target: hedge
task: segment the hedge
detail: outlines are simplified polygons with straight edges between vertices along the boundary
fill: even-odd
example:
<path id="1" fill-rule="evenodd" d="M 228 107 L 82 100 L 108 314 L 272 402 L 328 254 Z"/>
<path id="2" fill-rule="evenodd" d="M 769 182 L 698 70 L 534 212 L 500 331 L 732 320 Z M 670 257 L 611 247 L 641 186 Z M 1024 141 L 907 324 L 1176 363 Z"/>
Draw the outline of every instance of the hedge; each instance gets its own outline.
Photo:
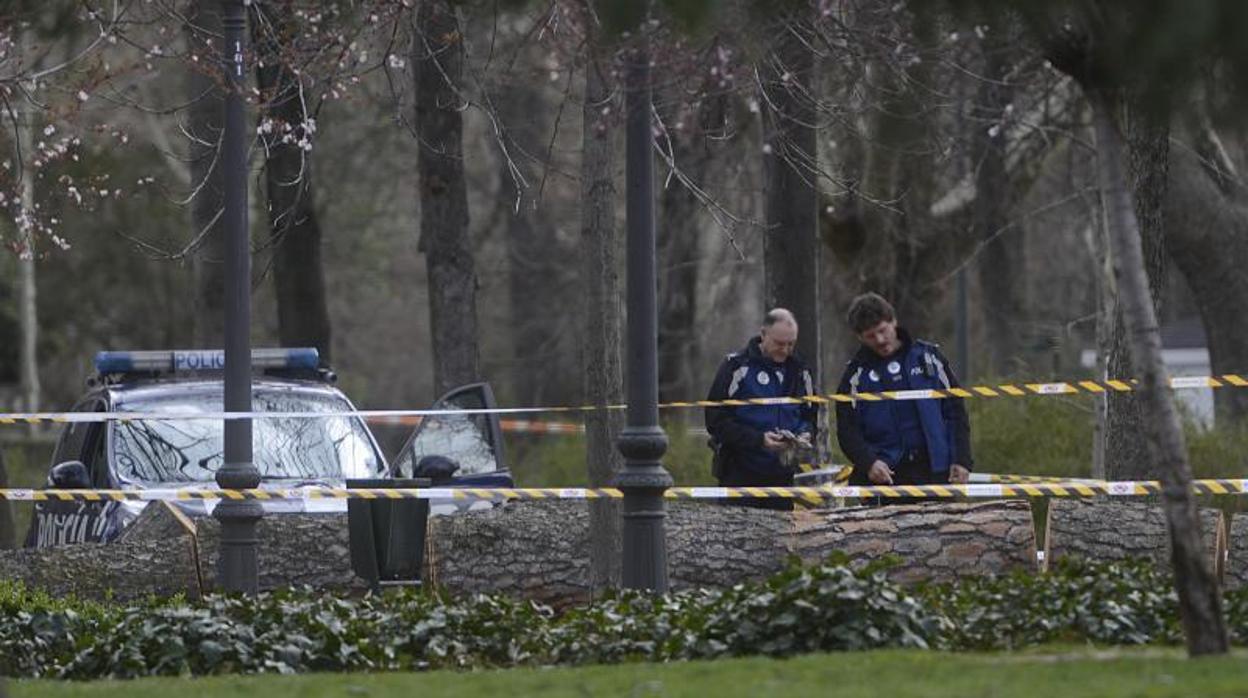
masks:
<path id="1" fill-rule="evenodd" d="M 813 567 L 794 563 L 768 580 L 723 590 L 695 590 L 659 595 L 623 591 L 560 615 L 539 604 L 486 594 L 458 599 L 418 590 L 346 599 L 304 589 L 245 597 L 218 595 L 194 602 L 175 599 L 120 606 L 53 598 L 0 582 L 0 672 L 7 676 L 85 678 L 273 672 L 418 670 L 682 660 L 751 655 L 788 656 L 815 651 L 860 650 L 886 647 L 961 650 L 1011 649 L 1055 641 L 1123 645 L 1180 642 L 1178 606 L 1169 578 L 1146 562 L 1115 563 L 1063 562 L 1047 575 L 1019 574 L 905 588 L 888 581 L 883 564 L 854 569 L 841 557 Z M 1248 590 L 1228 592 L 1225 603 L 1234 643 L 1248 644 Z"/>

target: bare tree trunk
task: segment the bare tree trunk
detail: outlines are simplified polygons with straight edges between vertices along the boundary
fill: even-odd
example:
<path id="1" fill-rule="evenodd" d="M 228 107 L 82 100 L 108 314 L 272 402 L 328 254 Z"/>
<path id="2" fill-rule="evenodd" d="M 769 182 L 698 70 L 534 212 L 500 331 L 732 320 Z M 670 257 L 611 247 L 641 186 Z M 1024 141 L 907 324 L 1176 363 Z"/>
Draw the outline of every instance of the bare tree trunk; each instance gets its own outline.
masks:
<path id="1" fill-rule="evenodd" d="M 1148 560 L 1163 568 L 1173 556 L 1164 512 L 1161 507 L 1148 502 L 1100 498 L 1093 500 L 1072 499 L 1049 499 L 1049 506 L 1046 547 L 1046 559 L 1052 561 L 1065 556 L 1104 561 Z M 1202 550 L 1210 560 L 1215 549 L 1215 539 L 1220 512 L 1215 509 L 1199 509 L 1199 527 L 1197 531 Z"/>
<path id="2" fill-rule="evenodd" d="M 585 262 L 586 329 L 582 357 L 585 401 L 598 406 L 623 402 L 621 281 L 616 220 L 617 193 L 615 175 L 620 113 L 602 57 L 597 54 L 598 47 L 590 43 L 586 71 L 586 83 L 582 116 L 581 215 L 582 252 Z M 622 534 L 620 505 L 613 500 L 601 499 L 590 502 L 589 527 L 590 588 L 596 591 L 621 585 Z M 624 412 L 597 410 L 585 413 L 588 480 L 593 487 L 610 485 L 624 463 L 615 443 L 624 423 Z"/>
<path id="3" fill-rule="evenodd" d="M 541 151 L 541 123 L 537 117 L 544 105 L 539 92 L 533 87 L 518 81 L 500 86 L 496 101 L 511 147 L 499 167 L 499 199 L 496 205 L 505 211 L 505 245 L 508 260 L 510 321 L 512 338 L 513 396 L 520 404 L 533 405 L 549 404 L 555 400 L 563 369 L 548 358 L 560 352 L 559 342 L 566 332 L 553 331 L 550 309 L 561 302 L 557 281 L 563 274 L 558 241 L 554 225 L 535 225 L 535 199 L 516 180 L 518 176 L 533 184 L 539 175 L 525 157 Z"/>
<path id="4" fill-rule="evenodd" d="M 764 216 L 767 227 L 764 240 L 765 302 L 768 307 L 783 306 L 793 311 L 799 323 L 798 351 L 818 380 L 821 375 L 820 288 L 819 263 L 816 122 L 815 107 L 811 92 L 814 87 L 815 57 L 809 43 L 796 35 L 803 23 L 795 21 L 784 29 L 764 58 L 762 91 L 764 184 Z"/>
<path id="5" fill-rule="evenodd" d="M 1128 98 L 1122 106 L 1114 99 L 1113 109 L 1122 111 L 1127 132 L 1130 181 L 1135 214 L 1139 227 L 1150 298 L 1156 315 L 1160 315 L 1165 275 L 1163 213 L 1169 157 L 1169 118 L 1151 114 Z M 1145 442 L 1138 436 L 1146 425 L 1141 399 L 1137 393 L 1112 392 L 1107 395 L 1106 476 L 1111 479 L 1160 479 L 1159 463 L 1154 463 L 1148 455 Z M 1113 324 L 1113 339 L 1108 357 L 1108 372 L 1111 379 L 1136 377 L 1138 362 L 1133 360 L 1132 343 L 1128 340 L 1120 309 Z"/>
<path id="6" fill-rule="evenodd" d="M 889 572 L 896 581 L 948 580 L 1033 567 L 1035 558 L 1033 529 L 1027 504 L 1020 502 L 989 502 L 844 509 L 787 513 L 699 503 L 670 503 L 666 525 L 672 589 L 723 588 L 745 581 L 760 580 L 780 570 L 794 556 L 811 563 L 823 561 L 835 551 L 845 552 L 852 560 L 864 562 L 894 555 L 898 562 Z M 516 505 L 470 517 L 439 517 L 431 521 L 437 584 L 458 593 L 498 592 L 530 598 L 560 606 L 587 601 L 586 508 L 572 501 Z M 481 545 L 480 529 L 492 522 L 516 533 L 512 536 L 492 536 Z M 456 555 L 464 546 L 472 546 L 474 556 Z"/>
<path id="7" fill-rule="evenodd" d="M 671 146 L 670 156 L 676 170 L 669 175 L 660 194 L 659 246 L 657 251 L 659 318 L 658 356 L 659 397 L 661 401 L 689 400 L 701 387 L 695 385 L 696 368 L 699 363 L 699 337 L 697 302 L 700 230 L 699 222 L 700 200 L 681 178 L 697 186 L 704 186 L 713 157 L 707 135 L 721 128 L 724 121 L 727 98 L 722 95 L 706 95 L 686 113 L 674 112 L 665 116 L 665 124 Z M 687 416 L 687 411 L 670 415 L 680 418 Z M 682 100 L 673 98 L 679 109 Z"/>
<path id="8" fill-rule="evenodd" d="M 34 233 L 35 227 L 33 218 L 37 213 L 35 197 L 35 169 L 27 162 L 20 165 L 22 177 L 21 200 L 21 214 L 18 220 L 20 251 L 18 258 L 18 289 L 20 341 L 19 359 L 20 369 L 20 388 L 24 410 L 39 411 L 41 400 L 41 386 L 38 368 L 38 315 L 36 278 L 37 247 Z M 36 108 L 28 104 L 23 111 L 25 119 L 18 127 L 18 137 L 22 142 L 20 151 L 24 157 L 33 152 Z"/>
<path id="9" fill-rule="evenodd" d="M 1037 543 L 1027 502 L 987 501 L 781 512 L 686 502 L 671 503 L 666 527 L 673 589 L 721 588 L 774 575 L 793 557 L 816 564 L 839 550 L 856 565 L 891 556 L 890 577 L 898 581 L 947 580 L 1035 569 Z M 585 502 L 565 500 L 512 503 L 491 509 L 430 518 L 424 567 L 426 583 L 451 594 L 500 593 L 565 606 L 593 598 L 591 516 Z M 193 598 L 215 589 L 220 528 L 214 518 L 195 519 L 189 529 L 154 502 L 116 543 L 0 551 L 0 579 L 19 581 L 54 595 L 130 600 L 184 593 Z M 262 590 L 303 585 L 329 592 L 359 592 L 364 583 L 352 574 L 346 514 L 267 516 L 259 525 Z M 1144 557 L 1163 567 L 1170 554 L 1165 517 L 1157 506 L 1144 503 L 1055 500 L 1050 511 L 1047 546 L 1051 557 L 1074 556 L 1113 560 Z M 1212 540 L 1218 512 L 1204 509 L 1196 536 L 1204 546 Z M 1232 544 L 1230 571 L 1232 581 L 1248 580 L 1248 568 Z M 1231 540 L 1244 540 L 1244 525 L 1237 526 Z"/>
<path id="10" fill-rule="evenodd" d="M 224 340 L 224 229 L 223 224 L 224 186 L 219 147 L 223 133 L 224 98 L 218 85 L 219 79 L 211 73 L 217 64 L 214 60 L 204 60 L 188 73 L 188 119 L 189 155 L 193 193 L 191 208 L 192 231 L 198 240 L 192 259 L 195 292 L 194 299 L 193 341 L 196 346 L 206 348 L 222 347 Z M 219 3 L 191 2 L 188 8 L 185 30 L 188 42 L 199 55 L 216 56 L 221 51 L 220 40 L 222 29 Z"/>
<path id="11" fill-rule="evenodd" d="M 1192 477 L 1181 427 L 1161 357 L 1160 331 L 1150 292 L 1142 243 L 1123 167 L 1126 158 L 1122 136 L 1116 124 L 1113 98 L 1102 91 L 1089 90 L 1098 147 L 1098 174 L 1105 201 L 1108 227 L 1122 315 L 1140 376 L 1140 402 L 1149 424 L 1145 430 L 1150 453 L 1161 476 L 1164 508 L 1171 538 L 1175 579 L 1189 654 L 1195 655 L 1227 653 L 1228 639 L 1219 590 L 1200 542 L 1201 528 L 1190 486 Z"/>
<path id="12" fill-rule="evenodd" d="M 291 40 L 290 7 L 264 1 L 255 5 L 272 24 L 263 25 L 253 17 L 255 44 L 262 59 L 257 68 L 257 82 L 266 106 L 262 118 L 271 130 L 260 129 L 266 154 L 265 171 L 278 317 L 279 341 L 284 347 L 317 347 L 323 364 L 331 361 L 331 331 L 321 253 L 321 231 L 313 203 L 311 157 L 301 144 L 312 137 L 307 123 L 311 120 L 301 81 L 282 60 L 283 42 Z"/>
<path id="13" fill-rule="evenodd" d="M 1098 196 L 1093 212 L 1094 223 L 1087 228 L 1087 243 L 1091 254 L 1097 295 L 1096 338 L 1096 379 L 1103 380 L 1110 378 L 1108 367 L 1108 357 L 1111 351 L 1118 304 L 1116 287 L 1114 281 L 1105 221 L 1104 207 Z M 1091 474 L 1093 478 L 1105 479 L 1108 418 L 1108 396 L 1103 393 L 1094 396 L 1095 417 Z"/>
<path id="14" fill-rule="evenodd" d="M 13 514 L 13 506 L 11 502 L 3 499 L 0 503 L 0 549 L 10 549 L 16 547 L 17 541 L 16 523 Z M 0 450 L 0 488 L 8 488 L 10 484 L 3 452 Z"/>
<path id="15" fill-rule="evenodd" d="M 420 0 L 417 5 L 413 55 L 416 89 L 416 134 L 419 142 L 418 157 L 421 210 L 420 250 L 426 255 L 433 351 L 434 384 L 439 393 L 479 378 L 479 352 L 476 301 L 477 281 L 472 243 L 469 237 L 466 185 L 463 160 L 461 97 L 459 92 L 464 60 L 463 38 L 454 6 L 447 0 Z"/>
<path id="16" fill-rule="evenodd" d="M 989 365 L 992 375 L 1005 376 L 1018 369 L 1020 325 L 1024 315 L 1023 293 L 1026 288 L 1024 246 L 1018 235 L 1023 231 L 1011 231 L 1011 238 L 1001 235 L 1008 227 L 1011 190 L 1006 164 L 1006 108 L 1013 98 L 1013 87 L 1005 78 L 1006 65 L 1001 54 L 1000 39 L 985 43 L 985 78 L 980 84 L 973 138 L 976 197 L 972 206 L 972 224 L 977 238 L 986 241 L 978 267 L 982 313 L 988 339 Z M 958 371 L 966 372 L 966 366 L 959 366 Z"/>
<path id="17" fill-rule="evenodd" d="M 1223 192 L 1195 156 L 1176 149 L 1173 162 L 1166 218 L 1166 247 L 1175 264 L 1187 281 L 1201 315 L 1208 343 L 1212 372 L 1218 374 L 1248 372 L 1248 323 L 1242 322 L 1242 309 L 1248 306 L 1248 277 L 1243 271 L 1248 262 L 1248 209 L 1239 190 L 1237 197 Z M 1218 422 L 1234 422 L 1248 417 L 1248 389 L 1231 388 L 1214 391 Z"/>
<path id="18" fill-rule="evenodd" d="M 1035 560 L 1033 529 L 1026 502 L 939 503 L 935 504 L 790 513 L 697 503 L 673 503 L 666 526 L 673 589 L 726 588 L 743 581 L 763 579 L 781 570 L 795 556 L 810 563 L 821 562 L 836 550 L 861 563 L 894 555 L 898 561 L 889 574 L 898 581 L 948 580 L 1031 568 Z M 590 512 L 585 502 L 568 500 L 517 503 L 465 514 L 430 518 L 424 566 L 428 584 L 453 594 L 494 593 L 530 598 L 560 606 L 588 601 L 597 589 L 591 580 Z M 0 579 L 19 581 L 52 594 L 124 601 L 183 593 L 192 598 L 219 588 L 215 579 L 220 538 L 219 522 L 209 517 L 196 519 L 188 530 L 154 502 L 117 543 L 0 551 Z M 346 514 L 265 516 L 258 528 L 261 563 L 260 588 L 265 591 L 292 586 L 307 586 L 328 592 L 360 591 L 364 584 L 352 573 Z"/>
<path id="19" fill-rule="evenodd" d="M 869 107 L 870 126 L 861 167 L 861 195 L 856 194 L 836 216 L 836 234 L 843 261 L 850 261 L 850 296 L 870 289 L 890 299 L 906 328 L 916 337 L 924 337 L 941 323 L 930 310 L 940 304 L 948 284 L 938 281 L 950 271 L 950 261 L 964 259 L 977 241 L 969 216 L 955 222 L 931 212 L 937 193 L 935 146 L 930 142 L 932 110 L 925 102 L 921 86 L 932 83 L 930 61 L 919 61 L 899 72 L 884 59 L 872 62 L 883 83 L 882 99 Z M 916 18 L 910 26 L 920 45 L 933 40 L 934 27 Z"/>

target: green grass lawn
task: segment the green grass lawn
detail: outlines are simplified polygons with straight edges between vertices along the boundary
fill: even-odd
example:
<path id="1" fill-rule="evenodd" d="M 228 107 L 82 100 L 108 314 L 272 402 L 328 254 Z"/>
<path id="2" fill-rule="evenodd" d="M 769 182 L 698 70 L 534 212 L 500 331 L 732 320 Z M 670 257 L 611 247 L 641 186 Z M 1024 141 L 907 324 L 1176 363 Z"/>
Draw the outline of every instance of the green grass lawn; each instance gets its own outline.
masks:
<path id="1" fill-rule="evenodd" d="M 458 698 L 505 695 L 566 696 L 694 697 L 757 696 L 788 698 L 795 696 L 885 696 L 895 698 L 936 696 L 1026 698 L 1034 696 L 1248 696 L 1248 655 L 1187 661 L 1177 649 L 1102 650 L 1046 648 L 1016 654 L 950 654 L 920 651 L 884 651 L 811 655 L 785 661 L 757 658 L 657 665 L 651 664 L 457 673 L 332 674 L 192 679 L 156 679 L 78 683 L 45 681 L 9 683 L 11 696 L 107 696 L 196 698 L 200 696 L 261 696 L 265 698 L 351 696 L 454 696 Z"/>

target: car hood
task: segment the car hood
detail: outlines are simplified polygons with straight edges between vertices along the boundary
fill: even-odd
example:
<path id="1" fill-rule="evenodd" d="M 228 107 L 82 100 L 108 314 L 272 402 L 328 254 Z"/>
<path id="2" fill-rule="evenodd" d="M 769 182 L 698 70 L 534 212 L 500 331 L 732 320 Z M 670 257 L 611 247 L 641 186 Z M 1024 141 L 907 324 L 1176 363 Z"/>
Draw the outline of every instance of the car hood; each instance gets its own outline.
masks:
<path id="1" fill-rule="evenodd" d="M 311 497 L 313 490 L 330 489 L 344 489 L 346 484 L 344 479 L 318 479 L 314 481 L 299 479 L 263 481 L 256 489 L 282 491 L 294 490 L 306 494 L 306 498 L 291 499 L 258 500 L 265 514 L 323 514 L 346 513 L 348 500 L 344 498 Z M 445 499 L 430 499 L 430 515 L 440 515 L 461 511 L 490 508 L 491 504 L 486 501 L 472 501 Z M 193 499 L 169 501 L 178 510 L 192 517 L 210 516 L 223 499 Z M 175 487 L 168 485 L 147 487 L 142 489 L 173 489 L 198 492 L 215 491 L 221 489 L 214 483 L 180 483 Z M 130 501 L 122 503 L 131 520 L 139 514 L 149 502 Z"/>
<path id="2" fill-rule="evenodd" d="M 329 488 L 340 489 L 345 487 L 345 481 L 338 479 L 320 479 L 313 481 L 292 479 L 262 482 L 256 489 L 278 491 L 293 490 L 308 494 L 308 498 L 290 499 L 258 500 L 265 514 L 304 513 L 346 513 L 348 500 L 341 498 L 311 498 L 310 493 L 314 490 Z M 219 499 L 170 500 L 178 510 L 192 517 L 209 516 L 223 500 Z M 175 489 L 180 491 L 197 492 L 217 491 L 221 488 L 214 483 L 177 483 L 179 484 L 149 485 L 140 489 Z M 126 501 L 126 508 L 136 516 L 149 502 Z"/>

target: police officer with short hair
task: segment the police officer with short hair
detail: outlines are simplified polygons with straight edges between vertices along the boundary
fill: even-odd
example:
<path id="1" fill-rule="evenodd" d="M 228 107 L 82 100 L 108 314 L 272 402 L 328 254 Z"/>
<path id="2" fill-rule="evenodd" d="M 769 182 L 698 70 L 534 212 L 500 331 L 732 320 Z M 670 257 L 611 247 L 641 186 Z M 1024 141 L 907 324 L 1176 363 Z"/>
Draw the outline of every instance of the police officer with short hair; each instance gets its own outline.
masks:
<path id="1" fill-rule="evenodd" d="M 972 465 L 968 416 L 962 398 L 905 400 L 878 400 L 856 399 L 836 405 L 837 434 L 840 447 L 853 465 L 851 485 L 916 485 L 967 482 Z M 855 297 L 848 312 L 848 323 L 862 345 L 846 368 L 837 391 L 851 396 L 888 391 L 929 389 L 944 390 L 960 386 L 948 362 L 935 344 L 913 339 L 897 322 L 893 307 L 882 297 L 872 292 Z"/>
<path id="2" fill-rule="evenodd" d="M 712 447 L 716 451 L 714 471 L 720 485 L 725 487 L 792 486 L 797 453 L 811 448 L 816 431 L 817 405 L 812 402 L 798 403 L 707 407 L 705 417 Z M 766 313 L 759 335 L 750 339 L 745 348 L 728 356 L 720 365 L 707 397 L 708 401 L 743 400 L 754 398 L 801 397 L 815 394 L 813 377 L 795 351 L 799 327 L 792 313 L 781 307 Z M 746 506 L 792 510 L 790 499 L 734 498 L 728 502 Z"/>

